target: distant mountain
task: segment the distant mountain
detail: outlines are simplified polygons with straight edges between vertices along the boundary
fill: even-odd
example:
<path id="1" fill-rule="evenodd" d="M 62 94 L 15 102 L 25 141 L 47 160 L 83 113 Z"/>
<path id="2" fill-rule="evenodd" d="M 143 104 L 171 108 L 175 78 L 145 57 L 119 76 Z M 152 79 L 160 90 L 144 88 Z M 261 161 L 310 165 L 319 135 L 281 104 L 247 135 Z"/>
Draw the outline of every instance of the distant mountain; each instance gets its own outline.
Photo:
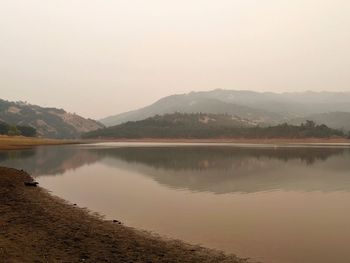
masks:
<path id="1" fill-rule="evenodd" d="M 314 92 L 310 91 L 304 92 L 284 93 L 262 92 L 227 90 L 221 90 L 216 90 L 205 92 L 197 92 L 188 94 L 197 97 L 207 97 L 214 98 L 227 103 L 234 103 L 267 111 L 277 113 L 288 117 L 313 114 L 334 111 L 350 112 L 350 92 Z"/>
<path id="2" fill-rule="evenodd" d="M 309 115 L 306 117 L 292 119 L 292 120 L 288 121 L 288 123 L 298 125 L 306 121 L 307 120 L 311 120 L 318 124 L 324 124 L 332 128 L 346 131 L 350 131 L 350 112 L 327 112 L 329 113 L 324 113 Z"/>
<path id="3" fill-rule="evenodd" d="M 76 114 L 68 113 L 62 109 L 50 108 L 44 108 L 36 105 L 32 105 L 24 102 L 13 102 L 2 100 L 0 98 L 0 121 L 13 125 L 25 126 L 29 126 L 35 129 L 38 136 L 50 138 L 61 138 L 70 139 L 79 137 L 83 133 L 105 127 L 100 123 L 90 119 L 86 119 Z"/>
<path id="4" fill-rule="evenodd" d="M 256 123 L 236 116 L 199 113 L 195 114 L 179 113 L 158 115 L 140 121 L 128 122 L 122 124 L 101 129 L 84 134 L 83 138 L 123 139 L 162 138 L 173 138 L 177 139 L 182 138 L 192 139 L 225 138 L 246 138 L 255 139 L 278 138 L 318 138 L 345 137 L 345 134 L 341 131 L 329 128 L 325 125 L 316 125 L 313 121 L 308 121 L 298 126 L 296 125 L 282 124 L 274 126 L 262 127 Z"/>
<path id="5" fill-rule="evenodd" d="M 245 119 L 248 119 L 256 123 L 277 124 L 296 118 L 305 117 L 314 114 L 335 111 L 350 112 L 350 92 L 311 92 L 289 93 L 255 92 L 251 91 L 225 90 L 218 89 L 213 91 L 201 92 L 192 92 L 188 94 L 174 95 L 163 98 L 151 105 L 137 110 L 128 112 L 105 118 L 100 121 L 107 126 L 111 126 L 123 123 L 129 121 L 136 121 L 151 117 L 157 114 L 162 115 L 176 112 L 189 113 L 199 113 L 226 114 L 235 115 Z"/>
<path id="6" fill-rule="evenodd" d="M 212 98 L 209 96 L 198 96 L 198 93 L 189 93 L 191 94 L 178 95 L 174 95 L 163 98 L 151 105 L 134 111 L 123 113 L 118 115 L 105 118 L 100 121 L 107 126 L 111 126 L 129 121 L 136 121 L 157 115 L 169 114 L 177 112 L 186 113 L 196 113 L 219 114 L 225 114 L 236 115 L 242 118 L 249 119 L 257 123 L 272 123 L 282 118 L 281 114 L 266 111 L 261 109 L 257 109 L 252 107 L 224 101 L 217 98 Z"/>

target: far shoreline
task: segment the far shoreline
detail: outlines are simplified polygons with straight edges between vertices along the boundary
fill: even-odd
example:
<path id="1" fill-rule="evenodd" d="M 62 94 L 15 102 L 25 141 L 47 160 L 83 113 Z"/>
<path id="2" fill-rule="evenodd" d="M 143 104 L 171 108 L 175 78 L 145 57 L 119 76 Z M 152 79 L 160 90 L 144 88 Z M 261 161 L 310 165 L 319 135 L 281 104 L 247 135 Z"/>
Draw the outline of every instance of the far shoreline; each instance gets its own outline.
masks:
<path id="1" fill-rule="evenodd" d="M 266 145 L 339 145 L 350 145 L 350 139 L 344 138 L 302 138 L 298 139 L 294 138 L 275 138 L 257 139 L 235 138 L 218 138 L 204 139 L 182 138 L 144 138 L 132 139 L 120 138 L 112 139 L 114 138 L 104 139 L 84 139 L 79 142 L 84 144 L 89 143 L 171 143 L 180 143 L 187 144 L 195 143 L 218 144 L 243 144 Z"/>
<path id="2" fill-rule="evenodd" d="M 6 151 L 9 150 L 22 150 L 42 146 L 78 145 L 79 144 L 84 145 L 88 144 L 109 143 L 142 143 L 153 144 L 151 143 L 160 144 L 162 143 L 167 144 L 199 144 L 239 145 L 257 145 L 280 146 L 335 146 L 350 146 L 350 139 L 344 138 L 302 138 L 298 139 L 294 138 L 272 138 L 258 139 L 236 138 L 213 138 L 207 139 L 185 138 L 147 138 L 129 139 L 125 138 L 85 139 L 81 139 L 69 140 L 32 137 L 14 136 L 0 136 L 0 150 Z"/>

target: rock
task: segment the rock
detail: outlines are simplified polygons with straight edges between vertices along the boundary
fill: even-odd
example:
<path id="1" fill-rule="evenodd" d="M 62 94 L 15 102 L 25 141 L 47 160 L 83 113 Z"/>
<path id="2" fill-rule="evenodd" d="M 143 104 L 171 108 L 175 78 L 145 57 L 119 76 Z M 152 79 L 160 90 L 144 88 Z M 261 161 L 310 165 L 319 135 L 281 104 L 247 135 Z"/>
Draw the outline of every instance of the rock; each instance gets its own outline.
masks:
<path id="1" fill-rule="evenodd" d="M 35 187 L 40 183 L 36 182 L 24 182 L 24 185 L 27 186 L 31 187 Z"/>

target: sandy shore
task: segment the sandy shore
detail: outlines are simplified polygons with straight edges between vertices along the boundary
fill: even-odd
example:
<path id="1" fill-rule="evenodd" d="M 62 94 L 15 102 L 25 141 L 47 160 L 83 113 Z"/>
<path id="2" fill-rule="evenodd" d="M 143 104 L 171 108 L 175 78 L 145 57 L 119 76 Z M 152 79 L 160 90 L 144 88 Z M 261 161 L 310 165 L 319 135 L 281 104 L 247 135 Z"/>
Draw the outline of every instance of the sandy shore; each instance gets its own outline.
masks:
<path id="1" fill-rule="evenodd" d="M 186 244 L 180 241 L 168 240 L 127 227 L 117 222 L 107 221 L 97 215 L 92 214 L 88 211 L 69 204 L 58 198 L 52 196 L 40 187 L 32 187 L 24 186 L 24 182 L 29 182 L 33 180 L 26 172 L 0 167 L 0 262 L 6 263 L 47 262 L 89 262 L 93 263 L 102 262 L 239 262 L 248 262 L 233 255 L 225 255 L 220 252 Z"/>

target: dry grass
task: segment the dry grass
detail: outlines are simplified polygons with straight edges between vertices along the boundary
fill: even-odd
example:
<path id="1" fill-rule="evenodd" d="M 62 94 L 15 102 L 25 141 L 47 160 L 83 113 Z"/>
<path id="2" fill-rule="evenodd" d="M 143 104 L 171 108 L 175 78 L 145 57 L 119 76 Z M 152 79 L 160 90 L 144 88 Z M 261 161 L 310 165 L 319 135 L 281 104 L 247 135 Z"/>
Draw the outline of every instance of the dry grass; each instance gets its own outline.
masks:
<path id="1" fill-rule="evenodd" d="M 70 140 L 57 140 L 53 139 L 35 138 L 19 136 L 0 136 L 0 150 L 22 149 L 31 147 L 35 146 L 46 145 L 52 145 L 71 144 L 78 143 L 78 141 Z"/>

